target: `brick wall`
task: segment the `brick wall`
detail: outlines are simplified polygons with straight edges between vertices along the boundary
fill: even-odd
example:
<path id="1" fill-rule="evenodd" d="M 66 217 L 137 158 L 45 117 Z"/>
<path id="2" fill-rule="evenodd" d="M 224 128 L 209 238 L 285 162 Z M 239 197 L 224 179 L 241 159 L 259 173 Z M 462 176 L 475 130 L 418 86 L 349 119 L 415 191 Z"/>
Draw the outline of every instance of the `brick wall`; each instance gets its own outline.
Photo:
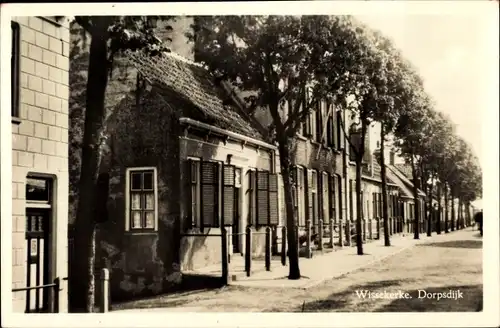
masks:
<path id="1" fill-rule="evenodd" d="M 67 236 L 68 172 L 68 104 L 69 34 L 68 22 L 64 20 L 59 25 L 37 17 L 16 17 L 12 19 L 20 24 L 21 45 L 20 76 L 20 103 L 19 122 L 12 124 L 13 213 L 12 288 L 26 287 L 26 272 L 25 207 L 25 186 L 27 173 L 47 175 L 54 179 L 55 198 L 53 203 L 52 228 L 54 235 L 53 253 L 54 261 L 51 274 L 52 278 L 67 276 Z M 13 295 L 13 311 L 24 311 L 25 293 L 19 292 Z M 61 296 L 61 311 L 66 311 L 67 295 L 63 292 Z"/>

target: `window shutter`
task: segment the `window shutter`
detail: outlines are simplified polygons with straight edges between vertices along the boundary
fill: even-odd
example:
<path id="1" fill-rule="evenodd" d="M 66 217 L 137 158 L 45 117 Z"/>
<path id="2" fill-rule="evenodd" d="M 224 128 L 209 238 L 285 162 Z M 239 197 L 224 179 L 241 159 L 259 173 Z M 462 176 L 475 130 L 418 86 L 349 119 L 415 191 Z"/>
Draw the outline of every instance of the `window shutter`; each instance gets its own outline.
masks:
<path id="1" fill-rule="evenodd" d="M 224 165 L 223 180 L 224 180 L 223 189 L 223 214 L 222 216 L 223 220 L 222 225 L 230 225 L 234 224 L 233 219 L 234 221 L 234 200 L 235 178 L 235 167 L 232 165 Z"/>
<path id="2" fill-rule="evenodd" d="M 336 149 L 340 148 L 339 145 L 338 127 L 337 120 L 338 122 L 337 114 L 336 116 L 337 112 L 334 107 L 331 116 L 332 136 L 332 147 Z M 334 106 L 333 104 L 330 106 Z"/>
<path id="3" fill-rule="evenodd" d="M 11 57 L 11 115 L 15 117 L 19 117 L 20 89 L 20 62 L 21 58 L 20 47 L 20 27 L 17 22 L 11 21 L 12 40 Z"/>
<path id="4" fill-rule="evenodd" d="M 306 181 L 307 191 L 307 201 L 308 201 L 307 205 L 308 213 L 307 217 L 312 223 L 313 221 L 313 216 L 314 218 L 313 209 L 313 195 L 312 193 L 314 181 L 313 179 L 313 175 L 311 170 L 307 170 L 307 177 Z"/>
<path id="5" fill-rule="evenodd" d="M 278 187 L 278 174 L 269 174 L 269 225 L 279 225 L 279 214 Z"/>
<path id="6" fill-rule="evenodd" d="M 257 192 L 256 202 L 257 200 L 257 217 L 256 221 L 257 225 L 267 225 L 269 216 L 269 194 L 268 196 L 269 188 L 269 172 L 265 171 L 257 171 L 257 178 L 256 180 L 257 184 L 256 188 Z"/>
<path id="7" fill-rule="evenodd" d="M 350 220 L 353 220 L 354 215 L 353 210 L 354 212 L 353 203 L 353 181 L 351 180 L 349 180 L 349 204 L 350 216 Z"/>
<path id="8" fill-rule="evenodd" d="M 249 183 L 249 191 L 248 189 L 249 197 L 249 210 L 248 223 L 249 225 L 253 225 L 256 221 L 256 202 L 255 198 L 256 190 L 256 176 L 255 171 L 248 171 Z"/>
<path id="9" fill-rule="evenodd" d="M 376 193 L 372 193 L 372 206 L 373 210 L 372 214 L 372 218 L 374 218 L 378 216 L 376 202 Z"/>
<path id="10" fill-rule="evenodd" d="M 202 216 L 202 225 L 208 227 L 217 227 L 218 225 L 217 219 L 219 212 L 218 214 L 219 180 L 219 164 L 212 162 L 201 162 L 202 167 L 201 172 L 201 184 L 202 204 L 202 208 L 201 212 Z"/>
<path id="11" fill-rule="evenodd" d="M 283 219 L 279 224 L 285 225 L 286 219 L 286 209 L 285 196 L 284 183 L 282 174 L 279 174 L 278 180 L 279 184 L 279 204 L 280 202 L 279 209 L 280 207 L 279 217 Z"/>
<path id="12" fill-rule="evenodd" d="M 340 110 L 336 112 L 337 124 L 337 133 L 338 145 L 338 149 L 344 149 L 345 145 L 345 141 L 344 132 L 342 128 L 343 121 L 342 118 L 342 111 Z"/>
<path id="13" fill-rule="evenodd" d="M 187 162 L 187 172 L 189 184 L 186 186 L 189 199 L 190 199 L 190 205 L 187 211 L 191 227 L 196 226 L 196 215 L 195 211 L 198 205 L 196 202 L 196 198 L 195 190 L 193 190 L 193 185 L 195 189 L 198 182 L 198 178 L 200 174 L 200 170 L 198 164 L 200 162 L 189 159 Z"/>

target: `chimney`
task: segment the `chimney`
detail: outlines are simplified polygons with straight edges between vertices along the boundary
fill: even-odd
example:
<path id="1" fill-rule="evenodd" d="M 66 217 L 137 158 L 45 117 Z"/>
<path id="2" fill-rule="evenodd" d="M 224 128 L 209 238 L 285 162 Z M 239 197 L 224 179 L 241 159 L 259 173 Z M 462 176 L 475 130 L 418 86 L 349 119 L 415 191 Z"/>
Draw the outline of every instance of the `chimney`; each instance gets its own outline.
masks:
<path id="1" fill-rule="evenodd" d="M 395 155 L 394 151 L 391 150 L 389 154 L 389 161 L 390 165 L 394 165 L 395 163 Z"/>

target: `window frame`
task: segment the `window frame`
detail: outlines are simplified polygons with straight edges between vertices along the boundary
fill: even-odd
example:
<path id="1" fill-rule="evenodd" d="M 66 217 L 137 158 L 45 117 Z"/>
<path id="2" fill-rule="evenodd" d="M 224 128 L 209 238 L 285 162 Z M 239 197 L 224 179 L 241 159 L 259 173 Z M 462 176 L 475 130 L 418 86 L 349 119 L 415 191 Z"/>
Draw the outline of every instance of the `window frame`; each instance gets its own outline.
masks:
<path id="1" fill-rule="evenodd" d="M 125 207 L 126 211 L 125 216 L 125 231 L 132 233 L 150 233 L 158 231 L 158 182 L 157 168 L 155 167 L 130 167 L 126 169 L 125 190 Z M 153 191 L 154 208 L 152 212 L 154 213 L 153 222 L 153 228 L 132 228 L 131 219 L 132 206 L 131 201 L 131 197 L 133 192 L 140 192 L 132 190 L 131 182 L 131 175 L 136 172 L 145 173 L 149 171 L 152 171 L 153 175 Z M 150 211 L 150 210 L 143 209 L 141 208 L 141 212 Z M 141 188 L 141 192 L 148 192 Z M 141 221 L 144 221 L 144 219 L 141 214 Z"/>
<path id="2" fill-rule="evenodd" d="M 21 43 L 20 28 L 19 22 L 11 21 L 11 85 L 11 116 L 13 120 L 17 121 L 20 117 L 20 79 L 21 75 L 20 64 L 21 57 L 20 48 Z"/>
<path id="3" fill-rule="evenodd" d="M 189 157 L 187 160 L 189 168 L 189 198 L 190 202 L 189 206 L 188 214 L 190 221 L 190 228 L 195 228 L 201 226 L 201 158 Z M 192 173 L 194 168 L 196 175 L 196 179 L 194 182 Z M 193 203 L 193 189 L 196 194 L 196 198 Z M 197 216 L 193 217 L 193 212 L 194 208 L 196 211 L 196 215 Z"/>

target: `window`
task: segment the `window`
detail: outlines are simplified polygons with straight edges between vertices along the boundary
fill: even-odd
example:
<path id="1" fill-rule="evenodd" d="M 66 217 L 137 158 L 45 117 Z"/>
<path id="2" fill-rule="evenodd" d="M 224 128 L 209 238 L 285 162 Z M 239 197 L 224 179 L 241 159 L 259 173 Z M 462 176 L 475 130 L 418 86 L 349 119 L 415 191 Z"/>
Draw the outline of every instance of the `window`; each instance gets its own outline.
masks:
<path id="1" fill-rule="evenodd" d="M 255 191 L 256 181 L 256 174 L 255 170 L 249 170 L 248 173 L 249 184 L 248 185 L 248 192 L 247 190 L 248 196 L 249 206 L 248 225 L 252 225 L 256 220 L 256 208 L 255 195 L 256 189 Z"/>
<path id="2" fill-rule="evenodd" d="M 50 204 L 52 195 L 51 194 L 51 180 L 46 178 L 27 177 L 25 189 L 25 197 L 27 203 L 42 204 Z"/>
<path id="3" fill-rule="evenodd" d="M 315 107 L 315 113 L 316 133 L 316 141 L 320 143 L 324 142 L 323 141 L 323 137 L 324 133 L 323 134 L 324 128 L 323 122 L 324 108 L 324 101 L 318 101 Z"/>
<path id="4" fill-rule="evenodd" d="M 126 214 L 126 230 L 131 231 L 153 231 L 157 230 L 158 205 L 157 204 L 157 177 L 156 168 L 128 168 L 126 174 L 126 205 L 127 209 Z"/>
<path id="5" fill-rule="evenodd" d="M 337 175 L 337 185 L 338 205 L 338 214 L 339 222 L 344 219 L 343 201 L 342 197 L 344 193 L 343 194 L 342 184 L 342 180 L 341 176 Z"/>
<path id="6" fill-rule="evenodd" d="M 308 208 L 308 216 L 313 226 L 318 218 L 318 187 L 317 189 L 318 182 L 317 171 L 312 170 L 308 170 L 308 201 L 309 199 Z"/>
<path id="7" fill-rule="evenodd" d="M 376 193 L 372 193 L 372 218 L 374 218 L 378 217 L 378 212 L 377 199 L 377 195 Z"/>
<path id="8" fill-rule="evenodd" d="M 334 120 L 334 113 L 335 113 L 334 109 L 334 105 L 330 103 L 327 103 L 327 109 L 326 107 L 327 113 L 327 138 L 326 143 L 328 147 L 336 148 L 336 142 Z"/>
<path id="9" fill-rule="evenodd" d="M 294 193 L 293 197 L 297 218 L 296 216 L 297 223 L 300 227 L 305 225 L 305 182 L 305 175 L 307 174 L 307 170 L 304 170 L 301 166 L 296 166 L 293 171 L 294 179 L 294 189 L 293 187 Z"/>
<path id="10" fill-rule="evenodd" d="M 234 205 L 235 197 L 234 197 L 236 177 L 235 171 L 235 167 L 232 165 L 224 165 L 223 178 L 223 224 L 226 225 L 234 225 Z"/>
<path id="11" fill-rule="evenodd" d="M 272 174 L 268 171 L 262 170 L 258 170 L 254 171 L 249 171 L 250 186 L 249 191 L 249 201 L 251 222 L 255 222 L 255 224 L 259 226 L 270 225 L 279 225 L 278 175 L 279 174 Z"/>
<path id="12" fill-rule="evenodd" d="M 342 112 L 341 110 L 337 110 L 336 115 L 336 130 L 338 143 L 337 146 L 338 150 L 343 149 L 344 145 L 344 132 L 342 126 L 343 123 L 342 118 Z"/>
<path id="13" fill-rule="evenodd" d="M 11 115 L 14 117 L 19 117 L 19 104 L 20 86 L 19 82 L 20 76 L 20 25 L 16 22 L 11 22 L 12 38 L 11 61 Z"/>
<path id="14" fill-rule="evenodd" d="M 190 221 L 191 227 L 196 227 L 200 225 L 200 206 L 201 202 L 200 197 L 201 197 L 200 192 L 200 161 L 191 159 L 188 160 L 189 168 L 189 178 L 190 176 L 189 190 L 191 202 L 191 206 L 189 210 Z"/>
<path id="15" fill-rule="evenodd" d="M 322 193 L 321 201 L 322 207 L 322 212 L 323 210 L 321 217 L 324 223 L 328 222 L 329 219 L 333 218 L 331 211 L 332 206 L 331 205 L 332 197 L 330 197 L 330 194 L 332 194 L 331 181 L 330 177 L 327 172 L 322 172 L 322 188 L 319 189 Z"/>
<path id="16" fill-rule="evenodd" d="M 353 195 L 353 180 L 349 180 L 349 205 L 350 213 L 349 217 L 351 221 L 353 220 L 354 216 L 354 212 Z"/>

